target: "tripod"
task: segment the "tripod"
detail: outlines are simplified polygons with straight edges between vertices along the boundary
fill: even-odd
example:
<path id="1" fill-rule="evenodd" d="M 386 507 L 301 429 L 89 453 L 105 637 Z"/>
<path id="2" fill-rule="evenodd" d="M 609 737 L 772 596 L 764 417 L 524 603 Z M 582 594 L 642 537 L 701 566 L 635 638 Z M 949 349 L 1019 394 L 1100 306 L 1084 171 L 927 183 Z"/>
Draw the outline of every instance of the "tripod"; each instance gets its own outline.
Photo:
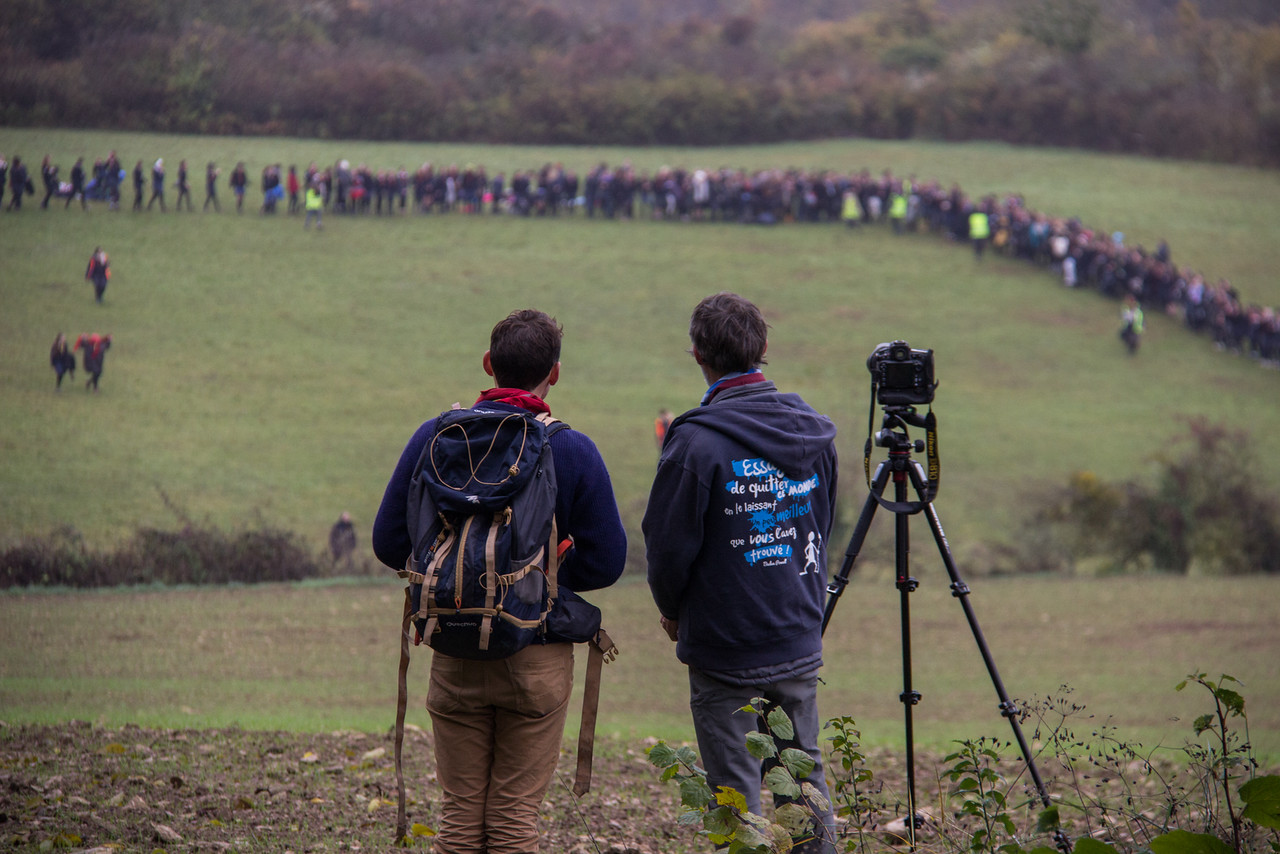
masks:
<path id="1" fill-rule="evenodd" d="M 878 465 L 870 484 L 870 492 L 861 512 L 840 570 L 829 583 L 822 627 L 824 634 L 839 599 L 848 583 L 850 571 L 862 547 L 878 506 L 882 504 L 895 514 L 896 586 L 900 594 L 901 641 L 903 658 L 903 688 L 900 699 L 904 706 L 908 792 L 908 833 L 910 848 L 916 850 L 916 830 L 924 821 L 916 806 L 913 708 L 921 699 L 921 694 L 913 688 L 910 627 L 910 594 L 917 589 L 919 582 L 909 574 L 909 516 L 918 512 L 924 513 L 950 578 L 952 595 L 959 600 L 998 697 L 1000 714 L 1009 720 L 1017 743 L 1043 805 L 1048 808 L 1051 802 L 1019 723 L 1020 710 L 1009 697 L 968 598 L 970 589 L 960 577 L 936 512 L 920 465 L 911 458 L 912 449 L 918 452 L 925 450 L 924 440 L 911 441 L 906 428 L 932 426 L 910 406 L 885 406 L 881 431 L 874 436 L 876 445 L 888 448 L 888 459 Z M 1072 846 L 1060 828 L 1054 835 L 1056 846 L 1066 854 Z M 891 476 L 894 483 L 894 499 L 891 503 L 882 496 Z M 909 501 L 908 483 L 914 488 L 918 501 Z"/>

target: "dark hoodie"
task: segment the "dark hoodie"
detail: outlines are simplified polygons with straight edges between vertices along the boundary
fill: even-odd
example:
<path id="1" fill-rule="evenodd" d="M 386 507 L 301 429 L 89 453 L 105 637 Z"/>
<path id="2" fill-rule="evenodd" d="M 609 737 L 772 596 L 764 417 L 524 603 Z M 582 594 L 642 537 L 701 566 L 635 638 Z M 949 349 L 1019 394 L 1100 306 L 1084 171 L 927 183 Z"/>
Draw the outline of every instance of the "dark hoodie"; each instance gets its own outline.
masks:
<path id="1" fill-rule="evenodd" d="M 826 582 L 826 554 L 838 479 L 834 424 L 794 394 L 781 393 L 768 381 L 725 389 L 708 404 L 679 416 L 668 430 L 642 526 L 646 543 L 649 585 L 661 615 L 679 621 L 677 656 L 682 662 L 700 669 L 722 672 L 777 670 L 782 663 L 819 660 Z"/>

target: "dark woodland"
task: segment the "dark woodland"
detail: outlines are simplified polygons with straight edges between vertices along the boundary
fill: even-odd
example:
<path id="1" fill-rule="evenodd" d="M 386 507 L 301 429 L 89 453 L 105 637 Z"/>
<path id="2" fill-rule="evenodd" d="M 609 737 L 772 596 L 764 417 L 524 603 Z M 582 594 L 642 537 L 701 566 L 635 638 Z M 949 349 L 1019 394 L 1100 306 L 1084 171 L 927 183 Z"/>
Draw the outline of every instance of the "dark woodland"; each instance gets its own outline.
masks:
<path id="1" fill-rule="evenodd" d="M 1280 165 L 1280 6 L 1267 0 L 617 0 L 8 0 L 0 5 L 0 121 L 6 125 L 102 128 L 189 133 L 528 144 L 723 145 L 829 138 L 984 140 L 1260 165 Z"/>

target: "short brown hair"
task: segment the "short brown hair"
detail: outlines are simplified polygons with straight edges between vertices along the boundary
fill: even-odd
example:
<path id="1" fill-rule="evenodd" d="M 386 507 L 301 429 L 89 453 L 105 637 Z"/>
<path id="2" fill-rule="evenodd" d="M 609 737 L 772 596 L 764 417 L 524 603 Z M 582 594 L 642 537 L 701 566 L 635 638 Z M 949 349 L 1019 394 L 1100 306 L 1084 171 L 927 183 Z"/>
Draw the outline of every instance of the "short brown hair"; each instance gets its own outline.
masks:
<path id="1" fill-rule="evenodd" d="M 749 371 L 766 363 L 764 356 L 766 347 L 768 326 L 758 307 L 748 300 L 734 293 L 722 292 L 703 299 L 694 309 L 690 322 L 690 339 L 702 364 L 720 374 Z"/>
<path id="2" fill-rule="evenodd" d="M 560 358 L 563 329 L 554 318 L 541 311 L 526 309 L 513 312 L 493 328 L 489 346 L 490 362 L 498 386 L 531 390 L 549 375 Z"/>

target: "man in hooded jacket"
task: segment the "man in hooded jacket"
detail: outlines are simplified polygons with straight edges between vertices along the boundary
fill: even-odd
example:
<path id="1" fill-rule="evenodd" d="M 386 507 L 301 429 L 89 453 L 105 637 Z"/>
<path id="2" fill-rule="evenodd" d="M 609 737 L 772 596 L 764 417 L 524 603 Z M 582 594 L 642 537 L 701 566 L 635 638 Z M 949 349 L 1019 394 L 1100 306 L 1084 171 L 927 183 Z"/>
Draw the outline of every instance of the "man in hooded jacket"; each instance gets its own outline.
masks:
<path id="1" fill-rule="evenodd" d="M 822 762 L 816 688 L 821 659 L 826 580 L 825 560 L 837 482 L 834 424 L 794 394 L 782 393 L 762 373 L 768 328 L 758 307 L 736 294 L 722 293 L 704 299 L 693 311 L 690 327 L 692 354 L 709 386 L 700 406 L 678 417 L 668 429 L 643 523 L 649 584 L 665 630 L 676 643 L 676 656 L 689 667 L 692 713 L 701 757 L 712 789 L 727 785 L 745 796 L 749 811 L 759 814 L 764 766 L 746 750 L 748 734 L 765 730 L 760 716 L 742 709 L 757 698 L 786 712 L 794 724 L 795 738 L 778 746 L 803 749 L 815 762 L 801 801 L 815 813 L 811 832 L 798 838 L 797 852 L 834 852 L 834 827 Z"/>

